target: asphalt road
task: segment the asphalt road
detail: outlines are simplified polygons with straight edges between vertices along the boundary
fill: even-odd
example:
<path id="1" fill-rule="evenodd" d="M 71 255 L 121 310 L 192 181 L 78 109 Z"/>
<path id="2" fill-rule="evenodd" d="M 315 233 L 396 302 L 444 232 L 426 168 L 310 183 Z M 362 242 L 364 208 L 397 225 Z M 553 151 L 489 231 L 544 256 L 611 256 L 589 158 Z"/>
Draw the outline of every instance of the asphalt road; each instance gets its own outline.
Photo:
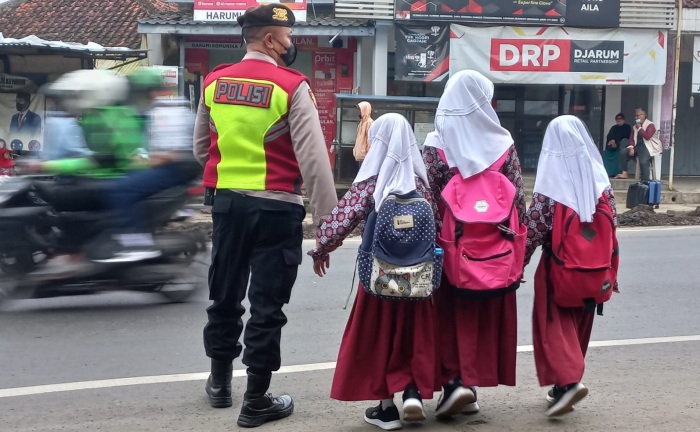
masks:
<path id="1" fill-rule="evenodd" d="M 240 371 L 234 379 L 234 408 L 219 410 L 210 409 L 202 389 L 209 361 L 203 354 L 201 331 L 206 319 L 207 293 L 199 292 L 189 304 L 169 304 L 154 294 L 112 293 L 78 297 L 15 301 L 4 305 L 0 313 L 0 431 L 88 430 L 113 431 L 213 431 L 238 430 L 235 424 L 245 383 Z M 569 417 L 554 422 L 543 417 L 545 389 L 538 388 L 530 347 L 530 315 L 532 304 L 532 286 L 529 282 L 519 289 L 519 332 L 518 387 L 480 390 L 481 414 L 461 417 L 442 424 L 431 417 L 423 426 L 408 425 L 405 429 L 458 431 L 603 430 L 695 431 L 700 429 L 700 326 L 698 280 L 700 228 L 621 230 L 622 258 L 619 295 L 606 305 L 604 317 L 597 318 L 585 381 L 592 393 Z M 289 391 L 295 398 L 296 412 L 290 419 L 264 426 L 259 430 L 308 431 L 367 431 L 379 430 L 362 422 L 362 412 L 370 403 L 343 403 L 330 400 L 328 396 L 336 354 L 349 311 L 341 309 L 350 288 L 357 242 L 350 241 L 331 256 L 331 273 L 321 280 L 312 273 L 310 259 L 304 260 L 290 305 L 285 309 L 290 320 L 283 334 L 283 370 L 273 378 L 273 391 Z M 524 277 L 531 282 L 537 256 Z M 435 400 L 426 402 L 429 413 L 434 410 Z M 204 278 L 206 266 L 197 268 Z M 238 361 L 233 368 L 244 369 Z"/>

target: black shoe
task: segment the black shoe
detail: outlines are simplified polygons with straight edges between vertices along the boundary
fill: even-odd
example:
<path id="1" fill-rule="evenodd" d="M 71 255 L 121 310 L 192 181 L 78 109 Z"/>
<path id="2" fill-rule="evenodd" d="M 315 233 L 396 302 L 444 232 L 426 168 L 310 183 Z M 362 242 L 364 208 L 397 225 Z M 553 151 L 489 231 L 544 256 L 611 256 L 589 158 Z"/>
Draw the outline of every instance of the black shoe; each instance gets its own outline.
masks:
<path id="1" fill-rule="evenodd" d="M 269 392 L 261 397 L 252 399 L 245 396 L 237 424 L 241 427 L 251 428 L 260 426 L 268 422 L 285 418 L 292 414 L 294 406 L 291 396 L 287 395 L 282 395 L 278 397 L 273 397 Z"/>
<path id="2" fill-rule="evenodd" d="M 546 415 L 551 417 L 558 416 L 572 412 L 574 409 L 574 405 L 586 397 L 588 393 L 588 389 L 580 383 L 576 383 L 563 387 L 555 386 L 548 394 L 547 400 L 553 399 L 552 400 L 550 407 L 546 413 Z"/>
<path id="3" fill-rule="evenodd" d="M 232 406 L 232 391 L 231 387 L 232 373 L 232 362 L 211 359 L 211 373 L 206 383 L 205 390 L 209 398 L 210 403 L 213 408 L 226 408 Z"/>
<path id="4" fill-rule="evenodd" d="M 374 425 L 384 430 L 397 430 L 402 428 L 399 412 L 396 406 L 393 405 L 385 410 L 382 409 L 381 401 L 377 407 L 369 408 L 365 411 L 364 420 L 368 423 Z"/>
<path id="5" fill-rule="evenodd" d="M 414 385 L 410 385 L 403 393 L 403 421 L 412 422 L 424 421 L 426 418 L 421 396 L 418 390 Z"/>
<path id="6" fill-rule="evenodd" d="M 456 378 L 443 386 L 443 392 L 440 397 L 436 411 L 436 417 L 441 418 L 447 418 L 459 414 L 468 405 L 475 401 L 475 395 L 472 389 L 464 387 L 460 378 Z"/>

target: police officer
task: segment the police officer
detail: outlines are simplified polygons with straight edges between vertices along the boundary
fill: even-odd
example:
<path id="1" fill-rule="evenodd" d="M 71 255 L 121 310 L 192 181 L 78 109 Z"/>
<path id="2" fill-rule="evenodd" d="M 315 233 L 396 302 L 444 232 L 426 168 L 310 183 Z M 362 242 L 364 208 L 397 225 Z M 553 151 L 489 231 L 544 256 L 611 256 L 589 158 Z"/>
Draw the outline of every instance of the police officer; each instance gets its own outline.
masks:
<path id="1" fill-rule="evenodd" d="M 214 302 L 207 310 L 208 322 L 203 330 L 206 355 L 211 358 L 211 374 L 205 387 L 212 407 L 232 406 L 231 389 L 232 361 L 243 352 L 243 362 L 247 367 L 248 382 L 237 425 L 244 427 L 253 427 L 292 415 L 293 399 L 287 395 L 275 397 L 267 393 L 272 373 L 280 368 L 280 346 L 281 330 L 287 320 L 282 308 L 289 300 L 302 258 L 302 222 L 305 216 L 301 193 L 302 177 L 305 183 L 315 223 L 330 212 L 337 202 L 329 159 L 313 95 L 306 76 L 288 68 L 297 54 L 291 38 L 294 16 L 291 10 L 281 4 L 267 4 L 250 9 L 238 19 L 248 52 L 240 63 L 216 67 L 205 79 L 195 127 L 194 153 L 204 166 L 203 186 L 214 192 L 212 207 L 213 233 L 212 263 L 209 272 L 210 299 Z M 245 327 L 243 351 L 239 339 L 244 329 L 242 319 L 247 288 L 252 314 Z"/>

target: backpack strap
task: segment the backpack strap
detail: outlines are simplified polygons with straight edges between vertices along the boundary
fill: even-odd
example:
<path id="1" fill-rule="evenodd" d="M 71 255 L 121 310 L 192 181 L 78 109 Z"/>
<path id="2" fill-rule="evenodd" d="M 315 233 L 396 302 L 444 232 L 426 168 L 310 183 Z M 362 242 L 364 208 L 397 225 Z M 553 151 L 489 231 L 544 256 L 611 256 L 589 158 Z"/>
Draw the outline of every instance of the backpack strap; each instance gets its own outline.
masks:
<path id="1" fill-rule="evenodd" d="M 510 153 L 510 149 L 508 149 L 502 156 L 489 167 L 485 170 L 500 171 L 505 164 L 507 160 Z M 436 148 L 437 152 L 443 163 L 447 164 L 447 160 L 443 150 Z M 451 168 L 454 174 L 459 174 L 459 170 L 456 168 Z"/>

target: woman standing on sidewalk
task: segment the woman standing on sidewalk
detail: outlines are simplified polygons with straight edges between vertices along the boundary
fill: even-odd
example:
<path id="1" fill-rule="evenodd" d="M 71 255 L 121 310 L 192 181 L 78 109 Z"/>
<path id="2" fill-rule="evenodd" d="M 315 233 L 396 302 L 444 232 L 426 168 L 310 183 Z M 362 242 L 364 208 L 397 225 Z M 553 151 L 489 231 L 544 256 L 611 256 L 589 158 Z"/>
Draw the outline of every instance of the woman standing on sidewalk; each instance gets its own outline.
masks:
<path id="1" fill-rule="evenodd" d="M 516 292 L 511 292 L 488 299 L 471 299 L 459 297 L 456 291 L 443 277 L 443 284 L 435 295 L 438 357 L 440 364 L 437 387 L 442 386 L 444 390 L 436 412 L 437 417 L 449 417 L 458 413 L 478 411 L 476 386 L 490 387 L 501 385 L 515 386 L 517 338 L 517 319 Z M 495 111 L 491 105 L 495 85 L 476 71 L 462 71 L 451 77 L 440 100 L 436 116 L 437 134 L 431 134 L 424 145 L 423 158 L 427 167 L 429 184 L 435 202 L 440 202 L 441 193 L 453 176 L 459 174 L 465 179 L 482 172 L 507 155 L 506 159 L 500 170 L 516 187 L 516 204 L 520 221 L 524 219 L 525 201 L 520 163 L 510 133 L 502 127 Z M 436 216 L 438 233 L 442 228 L 443 208 Z"/>
<path id="2" fill-rule="evenodd" d="M 565 308 L 558 306 L 554 301 L 557 285 L 552 276 L 552 236 L 553 229 L 562 229 L 562 223 L 555 225 L 555 208 L 559 211 L 573 210 L 582 223 L 590 223 L 591 239 L 604 234 L 602 230 L 595 231 L 594 216 L 600 203 L 611 212 L 612 222 L 616 227 L 617 221 L 614 198 L 602 159 L 584 124 L 577 117 L 566 115 L 554 119 L 547 128 L 539 161 L 532 202 L 525 217 L 528 231 L 525 261 L 526 266 L 537 247 L 541 245 L 545 249 L 535 274 L 534 292 L 533 329 L 534 355 L 540 386 L 553 386 L 546 397 L 550 405 L 547 416 L 557 416 L 573 411 L 573 405 L 585 397 L 588 391 L 581 381 L 585 367 L 585 356 L 588 346 L 594 319 L 595 307 L 590 310 L 583 307 Z M 616 274 L 617 264 L 614 251 L 602 251 L 613 255 L 612 265 Z M 607 289 L 617 286 L 612 280 Z M 572 242 L 573 235 L 562 241 Z M 566 218 L 569 225 L 572 219 Z"/>
<path id="3" fill-rule="evenodd" d="M 331 391 L 331 398 L 343 401 L 380 400 L 379 404 L 366 410 L 364 420 L 387 431 L 402 428 L 398 409 L 394 403 L 394 393 L 403 392 L 403 412 L 405 421 L 421 421 L 426 419 L 421 397 L 431 399 L 434 391 L 435 352 L 432 304 L 430 300 L 411 301 L 385 300 L 368 294 L 360 284 L 341 344 Z M 411 126 L 404 117 L 397 114 L 386 114 L 376 120 L 369 131 L 371 147 L 352 186 L 328 217 L 317 228 L 317 248 L 309 253 L 314 259 L 314 270 L 321 278 L 329 266 L 329 256 L 357 226 L 364 223 L 369 215 L 391 193 L 404 194 L 416 190 L 430 200 L 427 176 Z"/>

